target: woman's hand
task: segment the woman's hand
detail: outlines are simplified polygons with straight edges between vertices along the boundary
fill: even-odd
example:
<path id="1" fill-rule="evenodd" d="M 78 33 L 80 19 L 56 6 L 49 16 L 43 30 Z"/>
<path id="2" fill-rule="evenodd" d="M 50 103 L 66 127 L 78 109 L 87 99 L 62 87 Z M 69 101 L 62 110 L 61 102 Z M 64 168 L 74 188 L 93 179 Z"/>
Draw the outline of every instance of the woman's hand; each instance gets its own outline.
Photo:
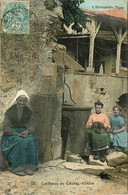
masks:
<path id="1" fill-rule="evenodd" d="M 16 135 L 20 137 L 21 137 L 21 133 L 17 133 Z M 14 133 L 14 135 L 15 135 L 15 134 Z"/>
<path id="2" fill-rule="evenodd" d="M 112 134 L 117 134 L 118 133 L 117 129 L 116 131 L 111 131 Z"/>
<path id="3" fill-rule="evenodd" d="M 28 130 L 26 130 L 21 133 L 21 137 L 28 137 Z"/>
<path id="4" fill-rule="evenodd" d="M 121 132 L 125 130 L 125 126 L 122 126 L 121 129 L 115 130 L 110 133 L 115 134 L 116 134 Z"/>

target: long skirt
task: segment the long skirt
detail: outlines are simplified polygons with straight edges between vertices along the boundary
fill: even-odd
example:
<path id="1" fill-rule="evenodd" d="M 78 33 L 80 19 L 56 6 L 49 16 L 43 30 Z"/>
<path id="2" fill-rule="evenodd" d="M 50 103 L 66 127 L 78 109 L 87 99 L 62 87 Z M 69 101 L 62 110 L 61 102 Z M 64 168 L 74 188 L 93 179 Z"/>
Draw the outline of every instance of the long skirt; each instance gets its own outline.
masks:
<path id="1" fill-rule="evenodd" d="M 95 151 L 95 150 L 99 150 L 100 149 L 105 148 L 105 147 L 110 145 L 110 135 L 109 133 L 105 128 L 102 134 L 101 132 L 101 134 L 96 132 L 93 130 L 90 131 L 89 134 L 90 146 L 91 144 L 91 149 Z"/>
<path id="2" fill-rule="evenodd" d="M 118 146 L 125 147 L 126 149 L 128 142 L 127 144 L 128 136 L 126 129 L 125 130 L 119 133 L 113 135 L 112 133 L 111 136 L 111 141 L 113 142 L 113 146 Z"/>
<path id="3" fill-rule="evenodd" d="M 37 143 L 34 135 L 30 134 L 29 133 L 27 138 L 26 136 L 25 138 L 14 135 L 6 136 L 8 135 L 3 135 L 2 142 L 2 151 L 3 155 L 8 161 L 11 167 L 16 167 L 22 165 L 29 164 L 38 165 L 38 156 Z"/>

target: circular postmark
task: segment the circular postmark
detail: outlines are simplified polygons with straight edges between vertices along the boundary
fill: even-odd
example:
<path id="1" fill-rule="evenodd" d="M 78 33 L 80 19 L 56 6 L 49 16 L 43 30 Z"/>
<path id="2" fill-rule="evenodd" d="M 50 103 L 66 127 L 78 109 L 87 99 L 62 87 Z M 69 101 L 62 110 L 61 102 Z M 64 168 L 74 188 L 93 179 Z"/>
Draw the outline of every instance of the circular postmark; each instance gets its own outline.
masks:
<path id="1" fill-rule="evenodd" d="M 29 33 L 29 6 L 28 2 L 5 2 L 4 6 L 3 4 L 2 15 L 2 31 L 5 33 L 23 34 Z"/>

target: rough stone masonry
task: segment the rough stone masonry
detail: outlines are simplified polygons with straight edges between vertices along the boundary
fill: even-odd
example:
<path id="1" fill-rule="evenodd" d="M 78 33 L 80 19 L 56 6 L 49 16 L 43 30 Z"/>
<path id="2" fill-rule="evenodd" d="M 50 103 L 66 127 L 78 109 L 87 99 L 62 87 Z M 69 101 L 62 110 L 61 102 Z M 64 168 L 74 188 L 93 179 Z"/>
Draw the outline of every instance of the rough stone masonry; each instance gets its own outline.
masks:
<path id="1" fill-rule="evenodd" d="M 18 90 L 21 89 L 25 90 L 28 94 L 30 98 L 31 105 L 35 118 L 35 133 L 37 138 L 39 150 L 39 161 L 43 162 L 59 157 L 61 152 L 61 106 L 62 102 L 63 82 L 63 65 L 62 60 L 63 54 L 65 48 L 60 46 L 56 42 L 56 36 L 57 32 L 61 31 L 62 9 L 59 0 L 49 0 L 47 3 L 47 0 L 29 0 L 29 34 L 22 34 L 8 33 L 1 31 L 0 42 L 1 51 L 0 52 L 1 59 L 0 68 L 0 114 L 0 123 L 1 125 L 5 112 L 10 104 Z M 2 10 L 2 2 L 1 4 L 0 10 Z M 21 2 L 25 2 L 24 0 Z"/>

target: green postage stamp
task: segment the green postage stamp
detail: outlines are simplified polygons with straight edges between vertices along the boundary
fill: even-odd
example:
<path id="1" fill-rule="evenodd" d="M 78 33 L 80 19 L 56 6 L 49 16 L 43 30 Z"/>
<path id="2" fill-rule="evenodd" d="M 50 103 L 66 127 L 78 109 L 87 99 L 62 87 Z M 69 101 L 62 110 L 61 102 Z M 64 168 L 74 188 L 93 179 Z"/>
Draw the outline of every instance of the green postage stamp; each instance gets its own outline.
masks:
<path id="1" fill-rule="evenodd" d="M 29 32 L 29 2 L 13 1 L 4 1 L 6 2 L 2 2 L 2 31 L 3 33 L 20 34 L 28 34 Z"/>

